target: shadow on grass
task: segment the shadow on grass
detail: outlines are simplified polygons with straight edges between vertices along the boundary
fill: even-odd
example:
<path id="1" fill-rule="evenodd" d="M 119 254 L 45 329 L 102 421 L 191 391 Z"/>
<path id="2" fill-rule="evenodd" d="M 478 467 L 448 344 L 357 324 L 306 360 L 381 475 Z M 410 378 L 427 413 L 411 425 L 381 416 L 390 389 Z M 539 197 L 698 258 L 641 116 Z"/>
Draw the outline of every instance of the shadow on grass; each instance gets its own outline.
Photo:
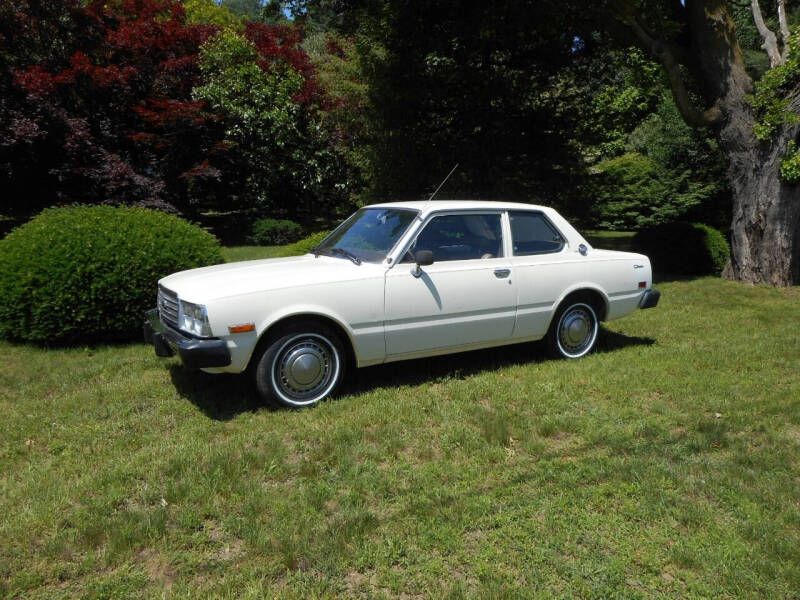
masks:
<path id="1" fill-rule="evenodd" d="M 443 379 L 463 379 L 473 375 L 503 367 L 524 364 L 536 364 L 553 359 L 547 355 L 544 342 L 532 342 L 420 359 L 395 362 L 356 370 L 351 373 L 342 390 L 344 394 L 362 393 L 384 387 L 404 385 L 416 385 Z M 602 353 L 621 349 L 628 346 L 652 344 L 656 341 L 650 338 L 629 336 L 601 328 L 596 351 Z"/>
<path id="2" fill-rule="evenodd" d="M 595 352 L 602 353 L 618 350 L 630 346 L 652 345 L 657 341 L 650 337 L 630 336 L 620 333 L 608 330 L 601 326 L 600 333 Z"/>
<path id="3" fill-rule="evenodd" d="M 487 371 L 508 366 L 524 364 L 535 364 L 549 360 L 543 342 L 526 343 L 440 356 L 396 362 L 359 369 L 351 370 L 341 390 L 340 395 L 360 394 L 386 387 L 417 385 L 444 379 L 461 379 Z M 223 421 L 230 420 L 243 413 L 275 408 L 261 399 L 256 392 L 249 375 L 213 375 L 186 369 L 176 363 L 169 366 L 172 381 L 179 394 L 191 402 L 211 419 Z M 651 345 L 656 341 L 650 338 L 629 336 L 602 328 L 596 351 L 600 353 L 615 351 L 630 346 Z"/>
<path id="4" fill-rule="evenodd" d="M 252 384 L 251 378 L 245 374 L 231 375 L 227 374 L 221 375 L 210 374 L 200 371 L 187 369 L 176 363 L 169 366 L 171 379 L 178 393 L 200 409 L 207 416 L 212 419 L 222 421 L 228 421 L 243 413 L 273 408 L 260 398 Z"/>

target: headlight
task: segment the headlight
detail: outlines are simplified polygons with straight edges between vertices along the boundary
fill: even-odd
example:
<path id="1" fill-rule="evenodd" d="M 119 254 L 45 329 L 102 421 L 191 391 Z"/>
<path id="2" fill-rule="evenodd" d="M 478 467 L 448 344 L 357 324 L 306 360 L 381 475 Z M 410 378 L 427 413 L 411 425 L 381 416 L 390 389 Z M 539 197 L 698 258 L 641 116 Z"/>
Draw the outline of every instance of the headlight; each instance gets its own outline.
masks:
<path id="1" fill-rule="evenodd" d="M 180 307 L 179 324 L 180 329 L 197 336 L 206 337 L 211 337 L 211 331 L 205 306 L 181 300 L 179 302 Z"/>

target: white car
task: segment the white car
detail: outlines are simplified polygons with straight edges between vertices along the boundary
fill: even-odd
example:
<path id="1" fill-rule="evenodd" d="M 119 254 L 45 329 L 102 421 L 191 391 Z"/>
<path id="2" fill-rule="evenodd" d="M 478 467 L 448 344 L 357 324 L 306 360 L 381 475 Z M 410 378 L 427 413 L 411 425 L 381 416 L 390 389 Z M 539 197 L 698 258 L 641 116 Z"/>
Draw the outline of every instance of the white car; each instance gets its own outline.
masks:
<path id="1" fill-rule="evenodd" d="M 655 307 L 661 294 L 653 289 L 650 259 L 640 254 L 594 249 L 555 209 L 527 204 L 474 201 L 433 201 L 378 204 L 359 209 L 306 256 L 239 262 L 179 272 L 159 280 L 157 307 L 146 314 L 145 337 L 159 356 L 179 355 L 186 366 L 214 373 L 239 373 L 250 369 L 260 395 L 293 408 L 313 405 L 335 392 L 348 368 L 544 339 L 554 356 L 578 359 L 591 351 L 597 342 L 599 322 L 624 317 L 639 308 Z"/>

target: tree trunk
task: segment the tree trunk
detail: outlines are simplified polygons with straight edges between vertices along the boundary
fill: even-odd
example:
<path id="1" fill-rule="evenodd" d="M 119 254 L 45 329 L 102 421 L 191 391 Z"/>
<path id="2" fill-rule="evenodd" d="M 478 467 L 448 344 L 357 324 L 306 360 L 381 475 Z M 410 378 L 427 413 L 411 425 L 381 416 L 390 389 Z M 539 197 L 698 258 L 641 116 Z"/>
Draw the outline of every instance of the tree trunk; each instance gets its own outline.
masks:
<path id="1" fill-rule="evenodd" d="M 779 286 L 786 286 L 800 283 L 800 186 L 786 184 L 780 177 L 780 158 L 785 153 L 788 140 L 793 138 L 797 129 L 793 128 L 791 132 L 785 133 L 776 141 L 735 148 L 722 147 L 729 164 L 728 179 L 731 186 L 733 198 L 733 208 L 731 230 L 731 259 L 722 275 L 727 278 L 750 283 L 764 283 Z M 721 141 L 725 138 L 724 132 L 720 135 Z"/>
<path id="2" fill-rule="evenodd" d="M 785 154 L 788 142 L 796 137 L 800 129 L 796 126 L 785 126 L 772 140 L 763 142 L 756 139 L 753 130 L 754 120 L 752 110 L 746 98 L 752 90 L 752 82 L 747 74 L 726 0 L 687 0 L 686 5 L 700 82 L 706 98 L 721 109 L 721 117 L 715 123 L 717 139 L 728 166 L 728 179 L 733 195 L 731 260 L 723 273 L 725 277 L 745 282 L 785 286 L 800 283 L 800 186 L 786 184 L 780 178 L 780 159 Z"/>

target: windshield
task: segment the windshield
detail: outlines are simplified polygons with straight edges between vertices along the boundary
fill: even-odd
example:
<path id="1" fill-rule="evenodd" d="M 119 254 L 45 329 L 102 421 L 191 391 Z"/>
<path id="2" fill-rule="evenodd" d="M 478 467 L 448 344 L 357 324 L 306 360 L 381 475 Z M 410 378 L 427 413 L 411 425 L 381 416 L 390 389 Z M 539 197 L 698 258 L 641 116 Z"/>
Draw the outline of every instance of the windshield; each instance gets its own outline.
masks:
<path id="1" fill-rule="evenodd" d="M 358 211 L 349 218 L 318 246 L 312 251 L 323 254 L 347 254 L 367 262 L 379 262 L 385 259 L 387 255 L 410 225 L 418 213 L 412 210 L 398 209 L 365 208 Z"/>

